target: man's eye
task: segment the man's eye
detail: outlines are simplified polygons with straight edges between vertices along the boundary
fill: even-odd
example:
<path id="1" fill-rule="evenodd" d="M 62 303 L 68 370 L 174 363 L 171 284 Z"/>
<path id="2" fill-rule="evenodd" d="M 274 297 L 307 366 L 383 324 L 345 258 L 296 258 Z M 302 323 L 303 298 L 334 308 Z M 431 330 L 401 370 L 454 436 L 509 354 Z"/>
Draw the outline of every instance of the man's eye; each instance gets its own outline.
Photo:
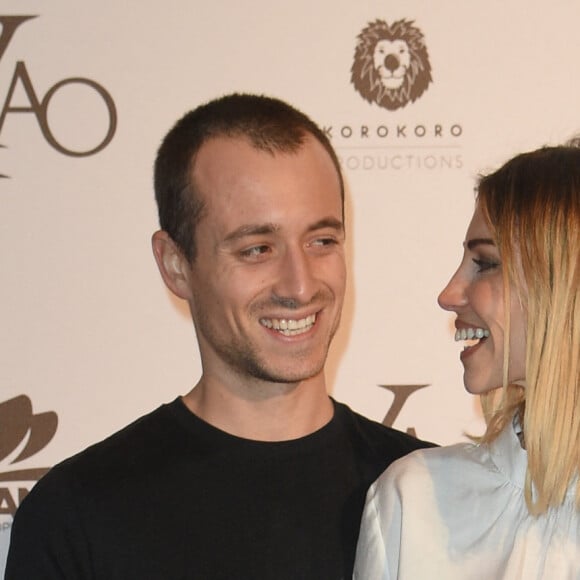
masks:
<path id="1" fill-rule="evenodd" d="M 241 251 L 240 254 L 244 257 L 252 258 L 254 257 L 258 257 L 267 253 L 269 249 L 269 247 L 265 245 L 260 245 L 258 246 L 254 246 Z"/>
<path id="2" fill-rule="evenodd" d="M 496 261 L 484 259 L 473 259 L 473 261 L 478 267 L 478 273 L 484 272 L 498 267 L 500 264 Z"/>
<path id="3" fill-rule="evenodd" d="M 310 244 L 311 246 L 326 247 L 337 244 L 338 243 L 336 239 L 329 237 L 327 238 L 320 238 L 315 240 Z"/>

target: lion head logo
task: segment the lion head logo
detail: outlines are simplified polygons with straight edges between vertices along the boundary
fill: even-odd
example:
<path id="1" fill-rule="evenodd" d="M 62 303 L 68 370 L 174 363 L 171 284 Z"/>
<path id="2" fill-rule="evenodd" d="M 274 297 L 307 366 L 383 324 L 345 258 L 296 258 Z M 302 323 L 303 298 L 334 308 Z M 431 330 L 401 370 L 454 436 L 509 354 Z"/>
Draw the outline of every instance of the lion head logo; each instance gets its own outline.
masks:
<path id="1" fill-rule="evenodd" d="M 368 25 L 357 37 L 358 41 L 355 52 L 354 62 L 351 69 L 351 82 L 364 99 L 390 110 L 395 110 L 406 105 L 409 101 L 413 102 L 423 94 L 432 81 L 430 64 L 422 32 L 415 26 L 413 21 L 401 20 L 395 22 L 390 26 L 386 21 L 376 20 Z"/>

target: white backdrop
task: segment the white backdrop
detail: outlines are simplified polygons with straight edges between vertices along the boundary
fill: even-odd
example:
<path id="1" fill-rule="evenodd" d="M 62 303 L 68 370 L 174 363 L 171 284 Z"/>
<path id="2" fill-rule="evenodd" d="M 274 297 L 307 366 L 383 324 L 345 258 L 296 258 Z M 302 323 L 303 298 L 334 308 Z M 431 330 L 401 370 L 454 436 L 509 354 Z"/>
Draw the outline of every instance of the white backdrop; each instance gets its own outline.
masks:
<path id="1" fill-rule="evenodd" d="M 435 298 L 459 262 L 463 236 L 472 211 L 474 177 L 520 151 L 565 140 L 580 130 L 578 61 L 580 4 L 574 0 L 466 2 L 462 0 L 321 1 L 295 0 L 290 3 L 254 0 L 238 3 L 224 0 L 151 2 L 103 0 L 82 5 L 72 0 L 3 0 L 0 16 L 37 16 L 15 25 L 4 17 L 0 49 L 0 175 L 0 223 L 0 572 L 3 568 L 13 511 L 34 481 L 34 474 L 118 429 L 132 419 L 189 390 L 199 375 L 197 350 L 188 311 L 165 290 L 152 259 L 149 239 L 157 225 L 151 180 L 153 159 L 160 139 L 179 116 L 204 101 L 230 91 L 261 92 L 288 100 L 327 129 L 342 160 L 349 189 L 348 210 L 350 287 L 342 327 L 332 352 L 329 375 L 333 396 L 381 422 L 393 403 L 393 393 L 379 385 L 426 385 L 409 396 L 393 425 L 439 443 L 451 443 L 483 428 L 477 402 L 463 391 L 457 345 L 453 341 L 452 316 L 438 309 Z M 424 34 L 434 80 L 416 101 L 394 111 L 367 102 L 349 82 L 358 34 L 374 20 L 412 20 Z M 35 420 L 22 404 L 25 395 L 31 402 L 34 415 L 51 412 L 58 416 L 58 429 L 50 440 L 50 414 Z M 101 151 L 85 156 L 70 155 L 100 147 Z M 23 449 L 30 457 L 17 461 Z"/>

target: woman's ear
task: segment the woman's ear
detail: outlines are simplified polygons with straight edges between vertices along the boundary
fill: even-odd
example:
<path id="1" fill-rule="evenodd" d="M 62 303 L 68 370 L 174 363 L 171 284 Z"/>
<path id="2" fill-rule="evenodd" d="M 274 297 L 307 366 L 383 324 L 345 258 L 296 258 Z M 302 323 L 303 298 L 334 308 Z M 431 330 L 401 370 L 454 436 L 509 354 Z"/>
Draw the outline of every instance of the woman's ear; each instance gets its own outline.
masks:
<path id="1" fill-rule="evenodd" d="M 154 233 L 152 237 L 152 248 L 154 256 L 162 278 L 164 282 L 170 291 L 180 298 L 187 300 L 191 299 L 191 290 L 189 282 L 190 276 L 190 266 L 188 260 L 167 232 L 160 230 Z"/>

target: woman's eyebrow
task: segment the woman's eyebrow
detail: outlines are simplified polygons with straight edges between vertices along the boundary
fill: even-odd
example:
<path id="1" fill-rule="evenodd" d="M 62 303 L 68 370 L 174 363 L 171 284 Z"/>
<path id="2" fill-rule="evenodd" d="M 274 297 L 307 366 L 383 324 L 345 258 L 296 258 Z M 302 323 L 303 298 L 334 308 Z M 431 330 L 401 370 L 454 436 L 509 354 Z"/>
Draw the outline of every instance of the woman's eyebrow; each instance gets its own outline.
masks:
<path id="1" fill-rule="evenodd" d="M 490 238 L 475 238 L 465 241 L 464 245 L 468 250 L 472 250 L 479 245 L 490 245 L 495 246 L 494 240 Z"/>

